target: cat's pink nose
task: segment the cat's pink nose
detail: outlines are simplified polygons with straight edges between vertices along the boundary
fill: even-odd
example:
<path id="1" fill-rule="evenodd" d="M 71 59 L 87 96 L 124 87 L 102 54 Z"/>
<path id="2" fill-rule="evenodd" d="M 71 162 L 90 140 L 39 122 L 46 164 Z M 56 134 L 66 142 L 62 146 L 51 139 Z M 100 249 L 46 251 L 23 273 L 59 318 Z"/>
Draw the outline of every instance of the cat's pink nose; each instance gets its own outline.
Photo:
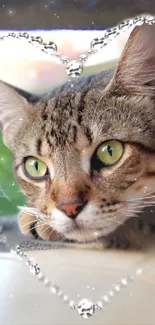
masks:
<path id="1" fill-rule="evenodd" d="M 76 201 L 72 202 L 62 203 L 57 204 L 57 208 L 63 212 L 70 218 L 75 219 L 77 216 L 82 210 L 86 204 L 88 202 L 84 201 Z"/>

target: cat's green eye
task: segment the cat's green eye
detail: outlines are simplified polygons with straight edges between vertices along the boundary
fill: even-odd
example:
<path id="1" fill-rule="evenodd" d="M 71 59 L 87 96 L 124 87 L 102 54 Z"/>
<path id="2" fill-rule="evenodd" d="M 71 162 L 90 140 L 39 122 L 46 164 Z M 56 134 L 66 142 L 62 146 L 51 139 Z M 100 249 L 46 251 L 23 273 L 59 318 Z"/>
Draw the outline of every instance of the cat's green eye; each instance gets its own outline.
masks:
<path id="1" fill-rule="evenodd" d="M 33 157 L 30 157 L 26 159 L 24 163 L 24 171 L 27 177 L 28 177 L 35 180 L 44 179 L 45 179 L 46 176 L 48 172 L 48 169 L 45 163 L 40 160 Z"/>
<path id="2" fill-rule="evenodd" d="M 116 140 L 112 140 L 110 141 L 105 142 L 101 145 L 100 145 L 96 153 L 97 156 L 100 161 L 105 165 L 109 166 L 113 165 L 122 157 L 123 153 L 123 144 L 120 142 Z"/>

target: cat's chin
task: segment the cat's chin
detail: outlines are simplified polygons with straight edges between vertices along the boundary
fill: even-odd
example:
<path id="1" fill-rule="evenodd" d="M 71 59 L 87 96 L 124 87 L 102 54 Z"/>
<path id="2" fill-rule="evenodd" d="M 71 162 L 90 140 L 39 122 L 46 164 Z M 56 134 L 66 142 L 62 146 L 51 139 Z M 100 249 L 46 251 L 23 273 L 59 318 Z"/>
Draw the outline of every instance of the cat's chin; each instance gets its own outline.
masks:
<path id="1" fill-rule="evenodd" d="M 64 234 L 65 239 L 68 240 L 74 241 L 80 243 L 90 243 L 95 242 L 99 240 L 107 235 L 107 231 L 105 234 L 105 230 L 101 229 L 102 230 L 96 230 L 96 231 L 91 229 L 87 229 L 80 227 L 82 228 L 79 228 L 72 230 L 69 231 Z"/>

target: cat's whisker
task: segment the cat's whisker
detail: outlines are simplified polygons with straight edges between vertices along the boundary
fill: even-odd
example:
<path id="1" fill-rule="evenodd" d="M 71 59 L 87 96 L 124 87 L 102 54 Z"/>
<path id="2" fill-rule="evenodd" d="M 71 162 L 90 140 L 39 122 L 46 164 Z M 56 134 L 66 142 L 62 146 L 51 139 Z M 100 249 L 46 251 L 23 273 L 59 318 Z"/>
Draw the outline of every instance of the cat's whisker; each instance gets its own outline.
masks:
<path id="1" fill-rule="evenodd" d="M 39 213 L 39 211 L 37 209 L 24 206 L 18 206 L 18 208 L 20 211 L 21 212 L 27 213 L 27 214 L 31 215 L 35 215 L 37 218 L 37 216 Z"/>
<path id="2" fill-rule="evenodd" d="M 145 205 L 147 203 L 151 205 L 155 204 L 155 201 L 144 201 Z"/>
<path id="3" fill-rule="evenodd" d="M 132 214 L 136 213 L 140 213 L 144 210 L 140 209 L 138 208 L 140 207 L 135 206 L 137 207 L 131 206 L 128 208 L 128 213 L 132 213 Z M 133 214 L 132 216 L 134 216 Z"/>
<path id="4" fill-rule="evenodd" d="M 57 240 L 61 241 L 62 243 L 62 235 L 58 234 L 57 235 Z M 48 237 L 48 240 L 50 240 L 50 238 L 53 232 L 55 232 L 55 230 L 51 228 L 51 231 Z M 63 237 L 64 239 L 64 236 Z"/>
<path id="5" fill-rule="evenodd" d="M 19 207 L 21 206 L 17 207 L 21 210 L 19 211 L 22 212 L 26 213 L 30 215 L 34 215 L 35 216 L 37 220 L 41 220 L 44 221 L 45 219 L 44 215 L 41 213 L 40 212 L 38 209 L 24 206 L 25 207 Z"/>
<path id="6" fill-rule="evenodd" d="M 152 194 L 155 194 L 155 190 L 154 190 L 152 191 L 151 191 L 140 197 L 129 199 L 127 200 L 130 201 L 134 201 L 147 199 L 151 198 L 150 199 L 154 197 L 155 197 L 155 195 Z"/>
<path id="7" fill-rule="evenodd" d="M 115 222 L 117 224 L 122 225 L 124 223 L 117 220 L 113 217 L 113 218 L 110 219 Z"/>
<path id="8" fill-rule="evenodd" d="M 49 225 L 41 232 L 40 237 L 49 229 L 51 228 Z"/>
<path id="9" fill-rule="evenodd" d="M 25 226 L 27 226 L 38 222 L 38 220 L 36 219 L 32 219 L 34 220 L 31 220 L 23 224 Z"/>
<path id="10" fill-rule="evenodd" d="M 17 206 L 20 210 L 33 211 L 38 211 L 38 209 L 31 207 L 29 207 L 25 205 L 23 206 Z"/>
<path id="11" fill-rule="evenodd" d="M 35 223 L 33 222 L 37 223 L 37 219 L 36 221 L 32 220 L 26 223 L 23 223 L 22 226 L 25 226 L 23 227 L 28 226 L 30 225 Z"/>
<path id="12" fill-rule="evenodd" d="M 152 207 L 150 206 L 154 207 L 155 206 L 155 202 L 151 203 L 153 202 L 140 202 L 141 204 L 141 205 L 138 204 L 138 201 L 137 203 L 130 205 L 133 206 L 140 208 L 143 208 Z M 144 203 L 143 204 L 142 206 L 142 203 Z"/>
<path id="13" fill-rule="evenodd" d="M 137 217 L 135 218 L 140 218 L 140 216 L 136 214 L 138 213 L 134 212 L 133 213 L 131 212 L 130 214 L 130 212 L 125 215 L 129 218 Z M 140 213 L 139 211 L 138 214 Z"/>
<path id="14" fill-rule="evenodd" d="M 44 225 L 39 225 L 36 223 L 32 228 L 31 226 L 29 230 L 25 232 L 26 234 L 30 232 L 29 231 L 36 229 L 37 229 L 43 226 Z"/>
<path id="15" fill-rule="evenodd" d="M 135 210 L 140 211 L 144 210 L 145 206 L 133 205 L 131 205 L 127 208 L 130 210 L 137 211 Z"/>
<path id="16" fill-rule="evenodd" d="M 109 220 L 109 218 L 111 222 L 111 220 L 120 225 L 124 224 L 123 223 L 123 222 L 116 220 L 114 216 L 112 215 L 114 214 L 108 214 L 111 216 L 106 219 Z M 123 215 L 125 214 L 121 213 L 119 214 Z"/>
<path id="17" fill-rule="evenodd" d="M 131 207 L 139 209 L 144 209 L 145 207 L 145 205 L 131 205 Z"/>
<path id="18" fill-rule="evenodd" d="M 131 209 L 127 215 L 131 217 L 135 217 L 136 214 L 140 214 L 144 212 L 143 211 L 135 210 L 132 211 Z"/>
<path id="19" fill-rule="evenodd" d="M 39 219 L 36 223 L 37 228 L 38 227 L 45 226 L 51 226 L 49 224 L 41 221 L 41 223 Z"/>
<path id="20" fill-rule="evenodd" d="M 23 226 L 28 226 L 32 224 L 34 224 L 34 221 L 36 225 L 38 222 L 42 222 L 44 225 L 48 225 L 47 224 L 45 221 L 36 219 L 36 221 L 34 220 L 32 220 L 28 222 L 23 224 Z"/>
<path id="21" fill-rule="evenodd" d="M 137 206 L 139 206 L 140 203 L 141 205 L 141 206 L 145 207 L 146 205 L 150 206 L 154 206 L 155 204 L 154 200 L 153 202 L 151 201 L 140 201 L 142 202 L 138 201 L 136 202 L 131 202 L 130 204 Z"/>
<path id="22" fill-rule="evenodd" d="M 155 198 L 155 196 L 145 196 L 143 197 L 134 199 L 130 199 L 127 201 L 132 202 L 142 201 L 146 199 L 151 199 Z"/>
<path id="23" fill-rule="evenodd" d="M 48 241 L 49 240 L 51 236 L 54 231 L 51 227 L 51 229 L 52 229 L 48 237 Z"/>

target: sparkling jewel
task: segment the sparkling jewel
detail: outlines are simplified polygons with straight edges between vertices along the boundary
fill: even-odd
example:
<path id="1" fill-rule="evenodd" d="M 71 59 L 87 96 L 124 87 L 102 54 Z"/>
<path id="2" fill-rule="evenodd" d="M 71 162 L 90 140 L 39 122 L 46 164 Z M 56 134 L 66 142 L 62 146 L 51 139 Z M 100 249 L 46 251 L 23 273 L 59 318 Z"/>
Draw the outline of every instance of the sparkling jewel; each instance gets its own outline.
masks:
<path id="1" fill-rule="evenodd" d="M 87 299 L 82 299 L 78 304 L 77 308 L 79 313 L 82 317 L 86 319 L 92 316 L 93 316 L 93 315 L 95 311 L 95 306 L 92 301 L 91 301 Z"/>
<path id="2" fill-rule="evenodd" d="M 99 301 L 94 305 L 96 310 L 100 310 L 103 309 L 103 303 L 100 301 Z"/>
<path id="3" fill-rule="evenodd" d="M 60 60 L 63 64 L 67 64 L 69 61 L 69 60 L 68 56 L 62 56 L 61 58 L 60 56 Z"/>
<path id="4" fill-rule="evenodd" d="M 145 16 L 145 22 L 150 25 L 154 24 L 155 22 L 155 17 L 153 16 L 148 15 L 150 16 Z"/>
<path id="5" fill-rule="evenodd" d="M 37 263 L 35 264 L 31 264 L 30 267 L 30 272 L 34 275 L 38 275 L 40 272 L 40 268 L 38 264 Z"/>
<path id="6" fill-rule="evenodd" d="M 109 294 L 110 297 L 114 297 L 114 292 L 115 291 L 111 290 L 110 289 Z"/>
<path id="7" fill-rule="evenodd" d="M 18 35 L 20 39 L 21 38 L 29 39 L 29 34 L 25 32 L 21 33 L 21 31 Z"/>
<path id="8" fill-rule="evenodd" d="M 16 248 L 16 254 L 18 255 L 20 252 L 21 251 L 19 245 L 17 245 Z"/>
<path id="9" fill-rule="evenodd" d="M 97 51 L 103 48 L 103 46 L 107 44 L 107 42 L 106 37 L 101 37 L 103 38 L 94 38 L 91 42 L 91 46 L 90 44 L 91 49 L 95 50 L 96 51 Z"/>
<path id="10" fill-rule="evenodd" d="M 59 291 L 57 292 L 57 296 L 60 297 L 64 294 L 63 293 L 61 289 L 59 287 Z"/>
<path id="11" fill-rule="evenodd" d="M 58 56 L 59 60 L 62 56 L 61 53 L 57 52 L 56 55 L 57 58 Z"/>
<path id="12" fill-rule="evenodd" d="M 51 284 L 50 289 L 52 293 L 53 294 L 57 294 L 58 296 L 60 289 L 61 288 L 57 285 L 52 285 Z"/>
<path id="13" fill-rule="evenodd" d="M 50 54 L 52 54 L 57 51 L 57 45 L 53 42 L 51 41 L 47 43 L 43 43 L 42 46 L 43 46 L 42 50 Z"/>
<path id="14" fill-rule="evenodd" d="M 8 15 L 11 16 L 13 16 L 16 12 L 17 11 L 13 9 L 9 9 L 8 11 Z"/>
<path id="15" fill-rule="evenodd" d="M 47 288 L 50 284 L 50 280 L 48 278 L 44 278 L 44 283 Z"/>
<path id="16" fill-rule="evenodd" d="M 113 286 L 115 291 L 118 292 L 120 291 L 120 285 L 118 284 L 114 284 Z"/>
<path id="17" fill-rule="evenodd" d="M 109 303 L 109 301 L 110 301 L 108 296 L 107 295 L 103 295 L 101 298 L 105 301 L 103 302 Z"/>
<path id="18" fill-rule="evenodd" d="M 125 31 L 131 27 L 133 25 L 132 20 L 128 19 L 129 20 L 122 21 L 118 26 L 121 31 Z"/>
<path id="19" fill-rule="evenodd" d="M 128 281 L 127 277 L 123 277 L 125 278 L 122 278 L 121 282 L 122 286 L 127 287 L 128 283 Z"/>
<path id="20" fill-rule="evenodd" d="M 94 50 L 90 49 L 85 53 L 89 56 L 94 52 L 92 51 Z"/>
<path id="21" fill-rule="evenodd" d="M 142 274 L 143 270 L 144 269 L 140 268 L 136 270 L 136 275 L 138 276 Z"/>
<path id="22" fill-rule="evenodd" d="M 137 26 L 139 26 L 143 24 L 145 20 L 145 17 L 143 16 L 138 16 L 133 19 L 133 24 Z"/>
<path id="23" fill-rule="evenodd" d="M 110 40 L 110 41 L 114 39 L 120 32 L 118 27 L 113 27 L 115 28 L 108 29 L 105 33 L 105 35 L 106 39 Z"/>
<path id="24" fill-rule="evenodd" d="M 44 273 L 39 272 L 38 277 L 38 278 L 40 282 L 44 281 L 45 277 L 43 274 Z"/>
<path id="25" fill-rule="evenodd" d="M 10 33 L 8 33 L 8 37 L 15 38 L 16 38 L 16 33 L 12 32 Z"/>
<path id="26" fill-rule="evenodd" d="M 30 38 L 30 42 L 35 43 L 38 45 L 41 45 L 43 43 L 43 39 L 40 37 L 38 36 L 34 37 L 36 36 L 31 36 Z"/>
<path id="27" fill-rule="evenodd" d="M 30 259 L 26 259 L 25 263 L 27 266 L 31 266 L 32 264 L 31 260 Z"/>
<path id="28" fill-rule="evenodd" d="M 86 54 L 81 54 L 80 56 L 80 60 L 82 63 L 86 61 L 87 61 L 88 57 L 88 55 Z"/>
<path id="29" fill-rule="evenodd" d="M 63 300 L 65 303 L 68 302 L 69 298 L 68 295 L 64 294 L 63 296 Z"/>
<path id="30" fill-rule="evenodd" d="M 19 251 L 18 256 L 19 259 L 21 259 L 26 256 L 22 251 Z"/>
<path id="31" fill-rule="evenodd" d="M 75 309 L 76 308 L 74 300 L 70 300 L 69 303 L 69 305 L 71 309 Z"/>
<path id="32" fill-rule="evenodd" d="M 11 248 L 11 252 L 13 255 L 17 255 L 16 250 L 12 249 Z"/>
<path id="33" fill-rule="evenodd" d="M 76 60 L 74 60 L 70 61 L 67 65 L 66 70 L 68 75 L 72 77 L 77 77 L 81 75 L 79 74 L 81 74 L 83 70 L 83 66 L 82 63 Z"/>
<path id="34" fill-rule="evenodd" d="M 19 257 L 25 257 L 25 256 L 24 252 L 22 252 L 19 245 L 17 245 L 16 248 L 16 255 Z"/>

